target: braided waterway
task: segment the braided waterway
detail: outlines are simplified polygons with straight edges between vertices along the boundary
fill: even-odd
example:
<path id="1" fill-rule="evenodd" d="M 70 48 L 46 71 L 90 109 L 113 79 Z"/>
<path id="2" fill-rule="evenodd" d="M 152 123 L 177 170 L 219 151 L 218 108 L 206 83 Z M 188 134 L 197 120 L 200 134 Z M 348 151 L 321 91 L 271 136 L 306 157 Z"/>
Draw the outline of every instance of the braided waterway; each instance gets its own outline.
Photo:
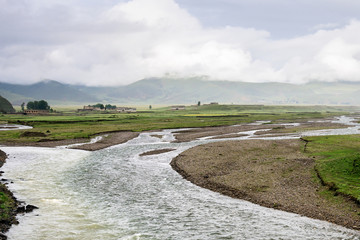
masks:
<path id="1" fill-rule="evenodd" d="M 156 133 L 143 133 L 129 142 L 94 152 L 62 148 L 8 147 L 0 147 L 10 156 L 3 168 L 4 177 L 15 183 L 8 185 L 18 199 L 40 207 L 30 214 L 19 216 L 20 224 L 12 227 L 7 234 L 10 239 L 150 239 L 327 239 L 360 239 L 360 233 L 340 226 L 290 213 L 262 207 L 245 201 L 230 198 L 196 186 L 185 180 L 169 166 L 169 161 L 190 147 L 218 140 L 202 139 L 186 143 L 171 143 L 174 139 L 171 129 Z M 140 153 L 164 148 L 175 149 L 174 151 L 161 154 L 139 157 Z M 345 134 L 359 133 L 359 127 L 355 125 L 342 130 Z M 248 136 L 235 139 L 250 139 L 255 131 L 247 132 Z M 319 134 L 332 134 L 332 131 L 320 131 Z M 339 121 L 349 122 L 350 118 L 340 118 Z M 315 135 L 315 131 L 305 135 Z M 340 134 L 337 129 L 333 134 Z M 300 137 L 292 135 L 288 138 Z"/>

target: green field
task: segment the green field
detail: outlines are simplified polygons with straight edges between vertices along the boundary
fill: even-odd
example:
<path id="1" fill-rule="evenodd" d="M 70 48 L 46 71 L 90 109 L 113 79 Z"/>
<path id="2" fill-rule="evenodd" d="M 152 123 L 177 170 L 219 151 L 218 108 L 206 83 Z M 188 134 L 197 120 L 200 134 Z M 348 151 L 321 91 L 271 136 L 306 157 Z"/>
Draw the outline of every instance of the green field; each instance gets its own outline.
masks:
<path id="1" fill-rule="evenodd" d="M 35 137 L 24 137 L 22 134 L 25 130 L 9 131 L 4 131 L 0 132 L 0 142 L 29 142 L 53 140 L 58 140 L 82 138 L 89 138 L 96 134 L 117 131 L 135 131 L 137 132 L 149 130 L 170 129 L 196 127 L 219 126 L 254 122 L 260 120 L 269 120 L 273 122 L 285 122 L 328 117 L 356 111 L 357 109 L 348 107 L 306 106 L 274 106 L 252 105 L 207 105 L 203 106 L 187 106 L 186 110 L 182 110 L 174 111 L 167 107 L 127 114 L 122 113 L 102 112 L 95 112 L 87 113 L 68 110 L 51 114 L 47 116 L 36 116 L 16 114 L 4 115 L 0 115 L 0 123 L 10 123 L 28 125 L 35 128 L 26 131 L 41 132 L 45 136 Z"/>
<path id="2" fill-rule="evenodd" d="M 329 188 L 339 194 L 345 195 L 360 203 L 360 135 L 346 135 L 342 136 L 332 136 L 310 137 L 304 138 L 309 141 L 307 145 L 307 152 L 312 155 L 317 157 L 315 169 L 319 177 L 325 185 L 329 186 Z"/>

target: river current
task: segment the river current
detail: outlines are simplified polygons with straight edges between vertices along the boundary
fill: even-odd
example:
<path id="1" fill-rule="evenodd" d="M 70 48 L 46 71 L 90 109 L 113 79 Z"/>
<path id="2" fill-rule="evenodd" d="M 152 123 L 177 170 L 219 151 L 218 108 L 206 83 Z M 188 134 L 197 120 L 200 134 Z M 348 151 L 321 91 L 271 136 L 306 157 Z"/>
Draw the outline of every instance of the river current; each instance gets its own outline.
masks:
<path id="1" fill-rule="evenodd" d="M 208 239 L 360 239 L 360 233 L 340 226 L 290 213 L 258 206 L 249 202 L 231 198 L 199 187 L 185 180 L 168 165 L 173 158 L 190 147 L 216 140 L 202 139 L 187 143 L 170 143 L 174 138 L 171 130 L 165 130 L 158 133 L 143 133 L 129 142 L 94 152 L 61 148 L 9 147 L 0 148 L 10 155 L 2 170 L 6 172 L 2 176 L 13 182 L 8 186 L 19 200 L 38 206 L 40 208 L 29 214 L 18 216 L 20 224 L 13 226 L 7 234 L 9 239 L 88 239 Z M 140 157 L 141 153 L 162 148 L 172 148 L 177 150 L 167 153 Z M 351 133 L 359 133 L 359 126 L 349 126 Z M 315 135 L 313 131 L 306 135 Z M 252 136 L 247 136 L 238 139 L 245 139 Z M 156 134 L 163 138 L 151 136 Z M 341 118 L 337 121 L 347 120 Z"/>

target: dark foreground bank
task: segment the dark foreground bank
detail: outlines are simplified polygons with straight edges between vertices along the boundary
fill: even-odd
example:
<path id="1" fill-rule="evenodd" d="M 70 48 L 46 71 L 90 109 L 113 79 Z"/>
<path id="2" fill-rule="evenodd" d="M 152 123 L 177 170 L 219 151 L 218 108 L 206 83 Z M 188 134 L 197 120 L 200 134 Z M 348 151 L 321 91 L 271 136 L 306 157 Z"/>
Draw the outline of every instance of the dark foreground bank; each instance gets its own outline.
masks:
<path id="1" fill-rule="evenodd" d="M 1 234 L 0 235 L 0 239 L 6 239 L 5 232 L 8 231 L 12 224 L 17 224 L 18 222 L 16 219 L 17 211 L 19 204 L 19 203 L 13 195 L 8 189 L 5 184 L 1 183 L 0 184 L 0 230 Z M 4 152 L 0 150 L 0 167 L 2 167 L 5 162 L 7 157 L 5 152 Z"/>
<path id="2" fill-rule="evenodd" d="M 333 192 L 321 184 L 314 171 L 315 159 L 303 153 L 304 142 L 300 140 L 278 140 L 274 141 L 264 140 L 250 140 L 248 141 L 228 141 L 201 145 L 188 150 L 173 159 L 171 163 L 172 167 L 186 179 L 200 186 L 229 196 L 246 200 L 264 206 L 295 213 L 309 217 L 327 221 L 353 229 L 360 230 L 360 207 L 352 200 L 339 195 L 334 196 Z"/>
<path id="3" fill-rule="evenodd" d="M 29 213 L 38 208 L 32 205 L 27 205 L 23 202 L 18 201 L 14 196 L 12 192 L 7 188 L 6 184 L 7 180 L 5 179 L 1 179 L 0 188 L 0 240 L 7 239 L 5 234 L 10 228 L 13 224 L 17 224 L 19 223 L 16 218 L 17 214 Z M 6 153 L 0 150 L 0 169 L 5 162 L 7 158 Z"/>

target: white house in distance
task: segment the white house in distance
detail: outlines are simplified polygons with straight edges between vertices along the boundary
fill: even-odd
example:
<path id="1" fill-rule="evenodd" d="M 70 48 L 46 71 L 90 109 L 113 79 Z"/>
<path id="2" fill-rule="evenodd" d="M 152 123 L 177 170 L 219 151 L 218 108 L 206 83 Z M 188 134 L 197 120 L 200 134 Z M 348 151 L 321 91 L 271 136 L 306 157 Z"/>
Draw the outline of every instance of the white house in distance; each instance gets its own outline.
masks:
<path id="1" fill-rule="evenodd" d="M 116 108 L 117 112 L 124 113 L 134 113 L 138 110 L 136 108 L 122 107 L 118 107 Z"/>

